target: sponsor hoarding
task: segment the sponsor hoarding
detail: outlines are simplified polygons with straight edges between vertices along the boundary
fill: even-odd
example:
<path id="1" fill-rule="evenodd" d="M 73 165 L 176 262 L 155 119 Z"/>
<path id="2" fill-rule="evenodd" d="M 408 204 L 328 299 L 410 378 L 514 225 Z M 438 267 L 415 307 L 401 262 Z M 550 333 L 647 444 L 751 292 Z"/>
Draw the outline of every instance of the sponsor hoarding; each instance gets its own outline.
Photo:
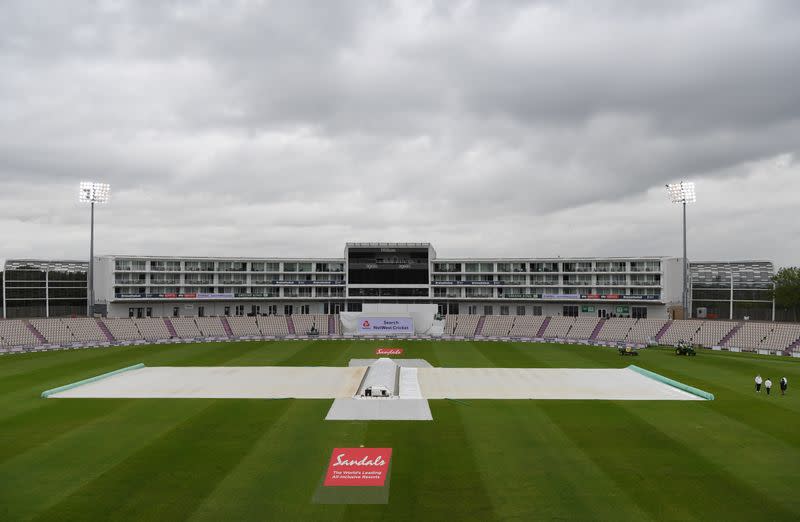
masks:
<path id="1" fill-rule="evenodd" d="M 332 453 L 323 486 L 384 486 L 387 476 L 393 448 L 335 448 Z"/>
<path id="2" fill-rule="evenodd" d="M 378 348 L 374 351 L 376 355 L 401 355 L 405 352 L 403 348 Z"/>
<path id="3" fill-rule="evenodd" d="M 409 317 L 361 317 L 359 324 L 359 333 L 365 334 L 378 333 L 406 333 L 410 334 L 414 333 L 413 324 L 413 319 Z"/>

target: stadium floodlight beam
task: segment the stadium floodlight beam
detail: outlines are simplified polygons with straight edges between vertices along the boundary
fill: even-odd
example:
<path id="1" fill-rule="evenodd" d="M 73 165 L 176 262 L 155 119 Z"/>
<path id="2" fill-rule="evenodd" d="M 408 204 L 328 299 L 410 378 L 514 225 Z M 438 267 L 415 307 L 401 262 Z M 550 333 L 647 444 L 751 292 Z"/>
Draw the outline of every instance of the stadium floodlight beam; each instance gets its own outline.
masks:
<path id="1" fill-rule="evenodd" d="M 87 287 L 88 291 L 87 300 L 87 316 L 92 318 L 94 310 L 94 287 L 93 283 L 94 261 L 93 251 L 94 247 L 94 208 L 95 204 L 104 204 L 108 202 L 110 195 L 110 185 L 105 183 L 87 182 L 81 182 L 79 190 L 79 202 L 84 203 L 89 203 L 91 208 L 90 229 L 90 249 L 89 268 L 87 276 Z"/>
<path id="2" fill-rule="evenodd" d="M 690 278 L 688 268 L 686 230 L 686 204 L 696 202 L 695 184 L 692 182 L 683 182 L 666 185 L 667 190 L 671 203 L 681 203 L 683 208 L 683 277 L 682 304 L 684 312 L 684 318 L 691 318 L 691 314 L 688 308 L 688 290 Z"/>

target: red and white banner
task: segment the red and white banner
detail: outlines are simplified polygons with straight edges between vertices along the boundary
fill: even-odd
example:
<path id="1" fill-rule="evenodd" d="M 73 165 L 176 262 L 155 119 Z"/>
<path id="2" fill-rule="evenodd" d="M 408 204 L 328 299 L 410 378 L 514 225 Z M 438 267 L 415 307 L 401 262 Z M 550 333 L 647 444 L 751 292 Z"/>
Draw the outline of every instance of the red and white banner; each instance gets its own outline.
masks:
<path id="1" fill-rule="evenodd" d="M 404 353 L 404 349 L 400 348 L 377 348 L 375 352 L 376 355 L 401 355 Z"/>
<path id="2" fill-rule="evenodd" d="M 332 454 L 324 483 L 324 486 L 384 486 L 392 453 L 392 448 L 335 448 Z"/>

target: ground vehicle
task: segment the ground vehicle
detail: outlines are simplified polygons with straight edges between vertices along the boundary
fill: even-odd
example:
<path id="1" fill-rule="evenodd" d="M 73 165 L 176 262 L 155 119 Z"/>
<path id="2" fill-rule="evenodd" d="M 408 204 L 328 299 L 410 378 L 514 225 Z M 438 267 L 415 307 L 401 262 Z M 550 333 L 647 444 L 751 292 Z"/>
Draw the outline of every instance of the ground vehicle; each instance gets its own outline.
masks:
<path id="1" fill-rule="evenodd" d="M 628 355 L 633 356 L 637 356 L 639 355 L 638 350 L 637 348 L 629 347 L 619 347 L 619 355 L 622 356 L 626 356 Z"/>
<path id="2" fill-rule="evenodd" d="M 676 346 L 675 351 L 676 355 L 696 356 L 696 353 L 694 347 L 687 343 L 680 342 Z"/>

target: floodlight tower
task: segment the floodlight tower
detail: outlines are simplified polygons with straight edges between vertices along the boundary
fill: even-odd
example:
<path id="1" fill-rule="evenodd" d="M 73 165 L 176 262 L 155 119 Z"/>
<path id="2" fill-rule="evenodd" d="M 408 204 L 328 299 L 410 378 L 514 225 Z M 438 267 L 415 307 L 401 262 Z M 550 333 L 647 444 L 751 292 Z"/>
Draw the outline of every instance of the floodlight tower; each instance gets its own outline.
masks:
<path id="1" fill-rule="evenodd" d="M 689 277 L 687 254 L 686 225 L 686 204 L 696 202 L 695 186 L 693 182 L 682 182 L 666 185 L 670 200 L 674 203 L 681 203 L 683 208 L 683 282 L 682 301 L 685 317 L 692 317 L 688 307 L 688 295 Z"/>
<path id="2" fill-rule="evenodd" d="M 108 202 L 110 194 L 110 184 L 93 182 L 81 182 L 79 192 L 79 201 L 82 203 L 90 203 L 91 210 L 90 227 L 90 249 L 89 268 L 87 276 L 88 289 L 87 310 L 87 316 L 92 317 L 94 310 L 94 287 L 93 283 L 94 261 L 93 251 L 94 243 L 94 211 L 95 203 L 103 204 Z"/>

